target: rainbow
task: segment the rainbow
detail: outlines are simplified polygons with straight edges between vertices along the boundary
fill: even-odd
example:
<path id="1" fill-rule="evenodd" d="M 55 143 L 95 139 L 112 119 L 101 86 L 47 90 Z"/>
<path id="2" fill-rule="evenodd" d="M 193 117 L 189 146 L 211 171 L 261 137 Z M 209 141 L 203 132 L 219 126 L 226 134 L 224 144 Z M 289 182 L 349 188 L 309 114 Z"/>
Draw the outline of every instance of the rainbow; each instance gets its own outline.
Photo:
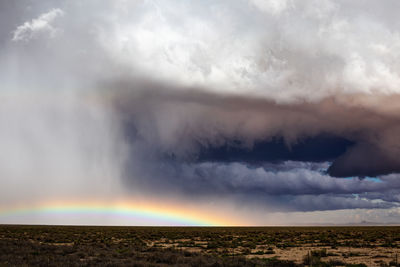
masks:
<path id="1" fill-rule="evenodd" d="M 11 219 L 17 220 L 22 217 L 28 218 L 34 216 L 57 216 L 63 218 L 74 217 L 83 217 L 90 218 L 92 217 L 111 218 L 115 221 L 122 221 L 124 225 L 156 225 L 179 226 L 207 226 L 230 225 L 225 221 L 212 215 L 190 211 L 174 207 L 170 207 L 151 205 L 137 205 L 130 203 L 60 203 L 47 203 L 30 206 L 22 206 L 14 208 L 0 208 L 0 223 L 8 222 Z"/>

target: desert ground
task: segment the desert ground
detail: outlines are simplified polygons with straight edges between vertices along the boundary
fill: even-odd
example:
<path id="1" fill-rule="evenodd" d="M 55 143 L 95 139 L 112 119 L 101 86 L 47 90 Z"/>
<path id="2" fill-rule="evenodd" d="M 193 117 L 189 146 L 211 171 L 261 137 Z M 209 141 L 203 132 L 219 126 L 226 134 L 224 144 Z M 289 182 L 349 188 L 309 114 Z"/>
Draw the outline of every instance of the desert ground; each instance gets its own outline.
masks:
<path id="1" fill-rule="evenodd" d="M 0 225 L 0 266 L 398 266 L 398 257 L 400 253 L 400 227 L 242 227 L 113 227 L 91 226 L 40 226 L 18 225 Z"/>

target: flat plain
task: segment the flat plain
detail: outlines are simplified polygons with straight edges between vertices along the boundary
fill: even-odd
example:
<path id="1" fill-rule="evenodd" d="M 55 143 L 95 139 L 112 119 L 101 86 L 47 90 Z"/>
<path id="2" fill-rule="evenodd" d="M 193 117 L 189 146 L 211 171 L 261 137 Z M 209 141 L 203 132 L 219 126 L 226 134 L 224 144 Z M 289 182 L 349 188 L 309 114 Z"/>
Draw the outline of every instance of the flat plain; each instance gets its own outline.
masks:
<path id="1" fill-rule="evenodd" d="M 398 256 L 400 252 L 400 227 L 379 226 L 357 227 L 118 227 L 96 226 L 40 226 L 18 225 L 0 225 L 0 266 L 398 266 Z"/>

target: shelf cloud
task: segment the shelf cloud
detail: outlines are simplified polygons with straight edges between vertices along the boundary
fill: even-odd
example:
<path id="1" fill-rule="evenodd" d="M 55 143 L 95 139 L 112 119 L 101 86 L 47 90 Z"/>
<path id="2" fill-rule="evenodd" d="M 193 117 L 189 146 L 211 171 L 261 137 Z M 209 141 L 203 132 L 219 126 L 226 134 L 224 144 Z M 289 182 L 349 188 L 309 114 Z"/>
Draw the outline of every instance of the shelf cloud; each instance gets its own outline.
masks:
<path id="1" fill-rule="evenodd" d="M 398 138 L 400 134 L 400 23 L 397 18 L 400 3 L 395 0 L 379 3 L 371 0 L 339 1 L 323 0 L 291 1 L 259 0 L 185 1 L 82 1 L 44 0 L 39 3 L 23 0 L 0 3 L 0 129 L 0 177 L 0 202 L 7 203 L 44 196 L 71 195 L 78 197 L 132 195 L 139 192 L 148 196 L 155 194 L 181 198 L 193 201 L 211 199 L 228 201 L 239 207 L 250 207 L 277 212 L 302 212 L 370 209 L 391 210 L 398 207 L 400 196 L 400 144 Z"/>

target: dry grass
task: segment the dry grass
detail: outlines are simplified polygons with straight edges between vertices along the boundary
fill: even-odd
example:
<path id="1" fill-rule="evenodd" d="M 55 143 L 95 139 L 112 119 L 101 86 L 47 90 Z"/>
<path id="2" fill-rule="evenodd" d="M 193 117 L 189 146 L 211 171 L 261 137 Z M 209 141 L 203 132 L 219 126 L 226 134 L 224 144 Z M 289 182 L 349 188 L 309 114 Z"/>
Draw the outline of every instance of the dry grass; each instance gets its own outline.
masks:
<path id="1" fill-rule="evenodd" d="M 64 226 L 12 226 L 2 225 L 0 229 L 0 266 L 30 266 L 34 265 L 59 266 L 166 266 L 170 265 L 177 266 L 302 266 L 306 265 L 319 266 L 353 266 L 358 264 L 370 266 L 396 266 L 396 255 L 400 254 L 400 227 L 237 227 L 90 227 Z"/>

